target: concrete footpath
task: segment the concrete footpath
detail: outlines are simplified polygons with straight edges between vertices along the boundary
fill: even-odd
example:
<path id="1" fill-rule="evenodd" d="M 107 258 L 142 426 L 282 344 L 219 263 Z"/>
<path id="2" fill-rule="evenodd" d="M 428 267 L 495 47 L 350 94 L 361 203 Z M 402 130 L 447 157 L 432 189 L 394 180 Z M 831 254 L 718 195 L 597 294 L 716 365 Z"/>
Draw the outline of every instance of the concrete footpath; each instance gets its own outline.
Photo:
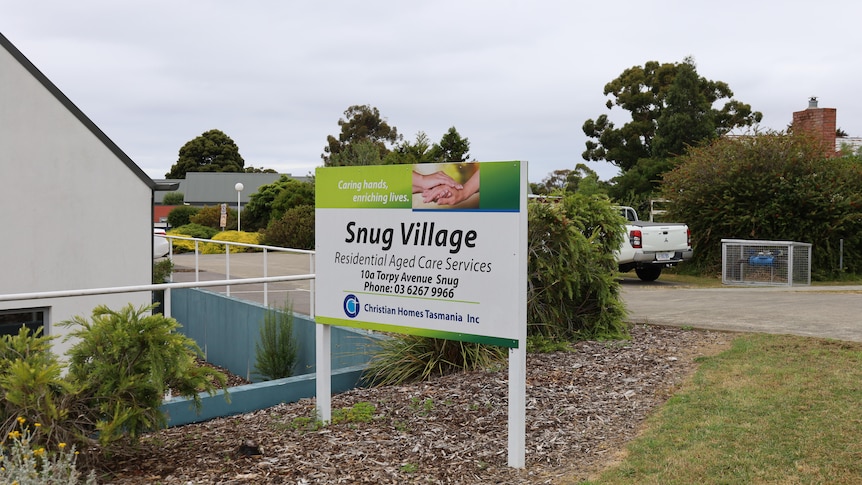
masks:
<path id="1" fill-rule="evenodd" d="M 737 287 L 707 288 L 692 288 L 659 281 L 648 283 L 626 278 L 622 280 L 622 295 L 632 322 L 742 332 L 755 332 L 820 337 L 842 340 L 862 342 L 862 286 Z"/>

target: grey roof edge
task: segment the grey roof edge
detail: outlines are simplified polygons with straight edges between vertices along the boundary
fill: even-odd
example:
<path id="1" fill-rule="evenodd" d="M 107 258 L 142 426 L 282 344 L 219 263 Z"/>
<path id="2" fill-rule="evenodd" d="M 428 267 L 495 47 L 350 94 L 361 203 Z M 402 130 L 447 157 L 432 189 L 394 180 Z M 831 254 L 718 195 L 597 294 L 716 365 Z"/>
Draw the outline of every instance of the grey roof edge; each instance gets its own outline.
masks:
<path id="1" fill-rule="evenodd" d="M 124 152 L 88 117 L 54 84 L 7 39 L 4 35 L 0 32 L 0 45 L 4 48 L 59 101 L 67 109 L 103 143 L 116 156 L 152 190 L 155 186 L 155 182 Z"/>

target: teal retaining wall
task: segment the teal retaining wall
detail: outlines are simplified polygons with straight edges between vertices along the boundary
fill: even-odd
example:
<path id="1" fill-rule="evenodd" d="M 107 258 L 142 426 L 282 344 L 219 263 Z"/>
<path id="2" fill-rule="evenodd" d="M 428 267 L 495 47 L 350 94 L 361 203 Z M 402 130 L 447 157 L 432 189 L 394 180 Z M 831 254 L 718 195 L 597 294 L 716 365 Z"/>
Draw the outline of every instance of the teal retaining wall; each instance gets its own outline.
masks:
<path id="1" fill-rule="evenodd" d="M 202 405 L 200 413 L 196 412 L 192 401 L 187 398 L 176 398 L 166 401 L 161 407 L 168 417 L 168 426 L 177 426 L 204 421 L 216 418 L 255 411 L 284 403 L 289 403 L 316 396 L 316 374 L 306 374 L 304 375 L 234 387 L 228 389 L 229 403 L 222 390 L 212 397 L 205 393 L 200 394 Z M 333 393 L 343 392 L 358 387 L 365 365 L 333 369 L 331 383 Z"/>
<path id="2" fill-rule="evenodd" d="M 263 305 L 199 289 L 172 289 L 171 294 L 171 315 L 182 325 L 181 332 L 196 341 L 205 354 L 207 361 L 256 382 L 248 385 L 229 388 L 230 403 L 226 402 L 222 391 L 215 396 L 202 395 L 203 407 L 199 414 L 195 412 L 188 399 L 178 398 L 167 401 L 161 408 L 168 414 L 170 426 L 174 426 L 257 410 L 314 396 L 316 388 L 315 322 L 309 316 L 294 314 L 294 335 L 299 345 L 296 366 L 292 377 L 264 382 L 254 372 L 256 348 L 265 314 L 269 309 Z M 332 353 L 332 393 L 342 392 L 359 386 L 361 375 L 380 337 L 361 330 L 339 327 L 331 327 Z"/>

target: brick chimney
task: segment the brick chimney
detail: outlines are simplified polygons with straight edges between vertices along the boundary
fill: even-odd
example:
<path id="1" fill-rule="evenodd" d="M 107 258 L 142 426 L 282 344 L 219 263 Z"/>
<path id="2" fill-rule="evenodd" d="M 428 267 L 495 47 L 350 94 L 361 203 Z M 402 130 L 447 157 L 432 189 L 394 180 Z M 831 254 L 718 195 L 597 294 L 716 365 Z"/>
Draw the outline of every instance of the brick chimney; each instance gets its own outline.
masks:
<path id="1" fill-rule="evenodd" d="M 836 152 L 837 109 L 833 108 L 819 108 L 816 96 L 809 98 L 809 104 L 806 110 L 794 112 L 793 115 L 792 128 L 794 132 L 801 133 L 809 133 L 820 139 L 823 146 L 824 153 L 828 156 L 835 156 L 839 153 Z"/>

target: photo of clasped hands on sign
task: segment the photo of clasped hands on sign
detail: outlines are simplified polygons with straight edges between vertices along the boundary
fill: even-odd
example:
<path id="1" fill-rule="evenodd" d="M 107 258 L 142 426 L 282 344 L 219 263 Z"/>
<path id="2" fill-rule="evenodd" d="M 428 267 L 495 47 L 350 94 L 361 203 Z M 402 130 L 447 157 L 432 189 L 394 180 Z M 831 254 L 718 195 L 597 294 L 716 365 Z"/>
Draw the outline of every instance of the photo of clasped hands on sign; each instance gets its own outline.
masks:
<path id="1" fill-rule="evenodd" d="M 464 164 L 428 164 L 414 165 L 412 177 L 413 208 L 438 209 L 463 209 L 479 207 L 479 163 L 466 163 Z"/>

